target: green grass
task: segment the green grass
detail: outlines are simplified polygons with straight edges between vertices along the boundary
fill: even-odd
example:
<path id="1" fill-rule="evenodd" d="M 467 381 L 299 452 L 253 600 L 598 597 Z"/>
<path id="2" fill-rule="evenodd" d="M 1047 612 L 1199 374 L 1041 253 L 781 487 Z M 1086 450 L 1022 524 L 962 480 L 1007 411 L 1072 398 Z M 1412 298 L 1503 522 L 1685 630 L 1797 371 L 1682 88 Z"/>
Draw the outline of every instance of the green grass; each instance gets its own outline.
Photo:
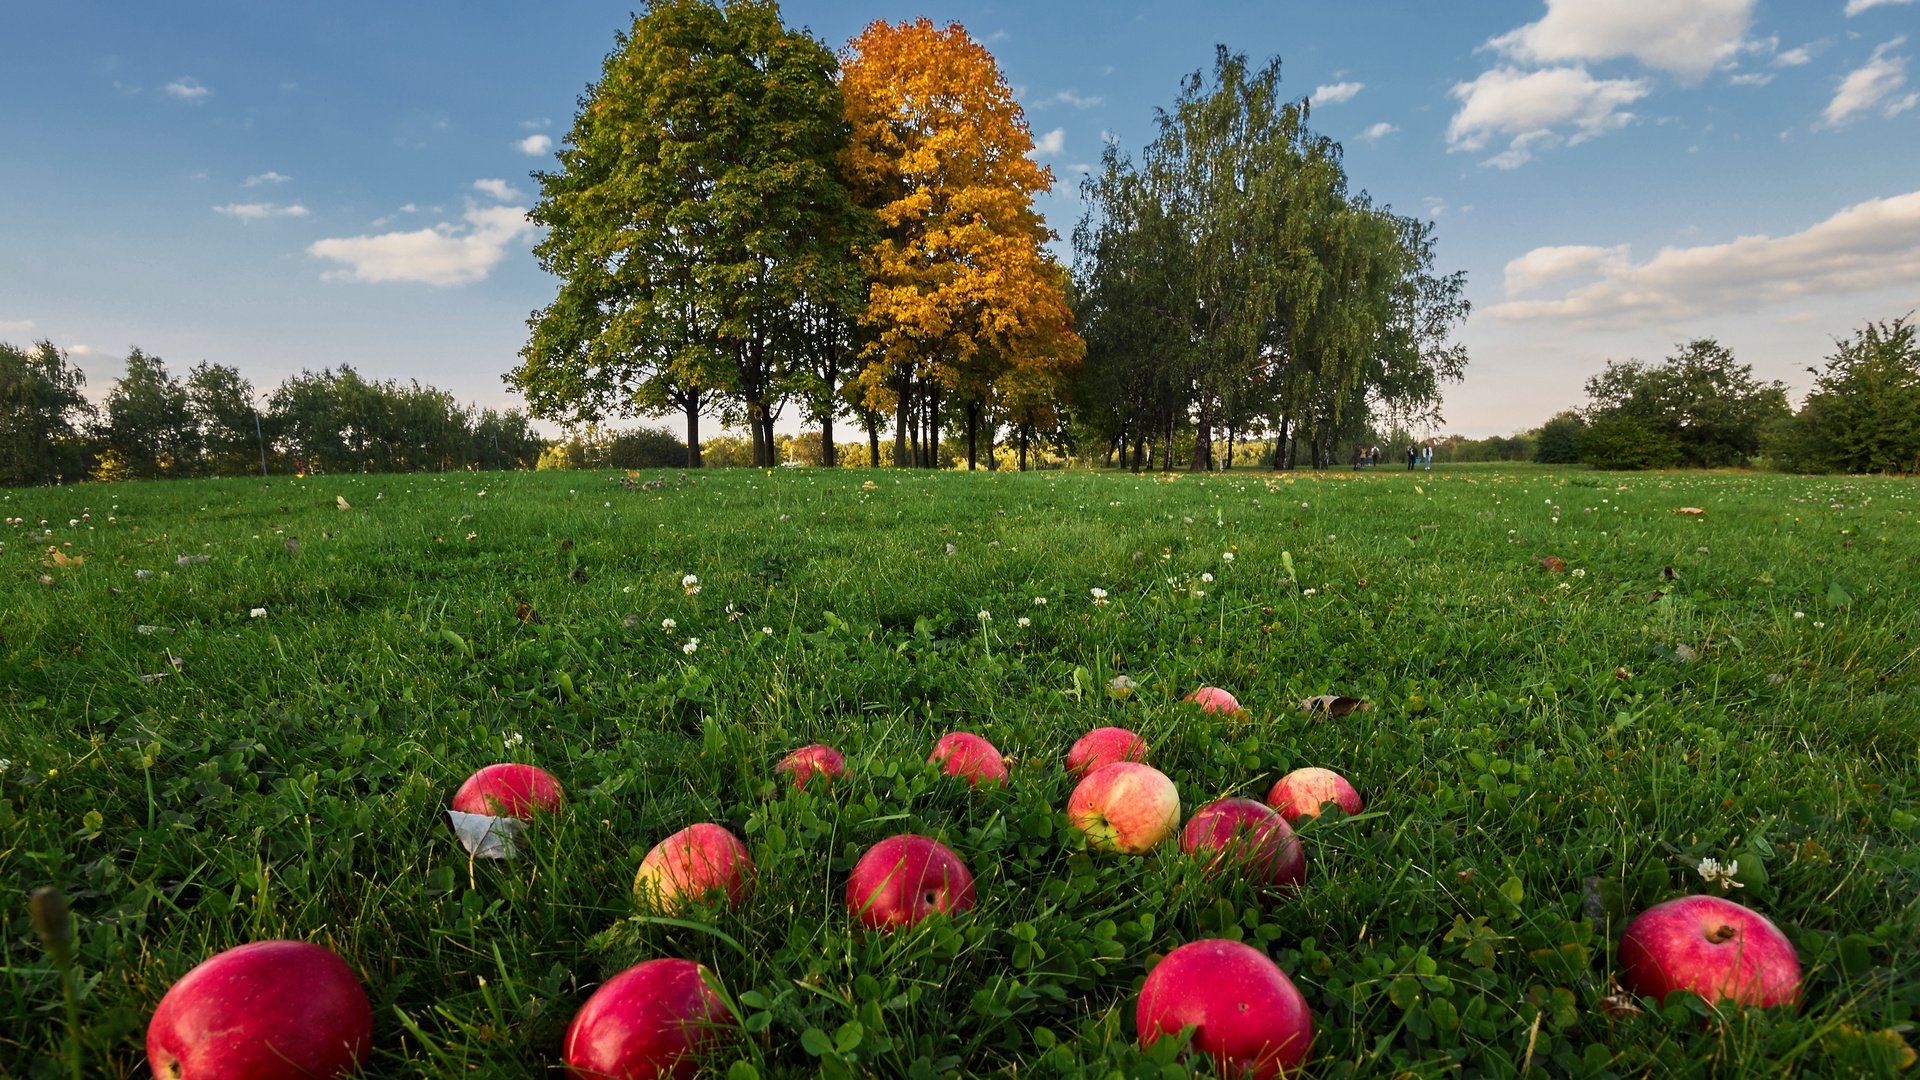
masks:
<path id="1" fill-rule="evenodd" d="M 599 980 L 650 956 L 694 957 L 721 977 L 751 1032 L 709 1063 L 715 1075 L 1177 1075 L 1175 1046 L 1136 1049 L 1133 996 L 1154 959 L 1186 940 L 1227 935 L 1262 945 L 1294 977 L 1317 1016 L 1311 1076 L 1892 1075 L 1920 1005 L 1920 493 L 1914 482 L 1717 474 L 1622 475 L 1511 469 L 1276 476 L 977 475 L 801 470 L 648 475 L 658 490 L 593 473 L 352 477 L 89 486 L 1 493 L 0 602 L 0 1075 L 63 1076 L 66 1004 L 27 918 L 27 891 L 58 884 L 75 908 L 81 1048 L 88 1076 L 144 1076 L 143 1023 L 167 985 L 216 950 L 268 936 L 311 939 L 339 951 L 363 978 L 377 1015 L 369 1077 L 554 1075 L 565 1023 Z M 1102 723 L 1139 730 L 1191 810 L 1311 763 L 1342 770 L 1369 800 L 1364 814 L 1306 824 L 1308 887 L 1277 901 L 1234 881 L 1204 880 L 1171 843 L 1140 859 L 1093 854 L 1064 823 L 1066 747 Z M 1718 1016 L 1690 998 L 1635 1016 L 1607 1011 L 1622 920 L 1655 901 L 1705 889 L 1700 858 L 1739 859 L 1740 900 L 1769 914 L 1797 944 L 1808 978 L 1803 1008 Z M 901 830 L 943 836 L 978 876 L 979 908 L 892 937 L 854 931 L 842 905 L 846 872 L 865 846 Z M 760 869 L 749 903 L 663 922 L 637 910 L 628 889 L 642 855 L 668 832 L 708 819 L 742 834 Z M 445 801 L 470 771 L 499 759 L 540 763 L 568 787 L 568 812 L 537 826 L 529 860 L 471 864 L 444 827 Z M 1006 790 L 970 792 L 922 763 L 938 734 L 973 729 L 1017 760 Z M 819 740 L 845 750 L 854 775 L 829 794 L 790 793 L 770 772 L 785 750 Z M 1201 683 L 1231 688 L 1250 714 L 1216 719 L 1177 702 Z M 1333 720 L 1298 709 L 1320 692 L 1366 697 L 1374 709 Z M 1124 702 L 1106 693 L 1116 673 L 1141 683 Z"/>

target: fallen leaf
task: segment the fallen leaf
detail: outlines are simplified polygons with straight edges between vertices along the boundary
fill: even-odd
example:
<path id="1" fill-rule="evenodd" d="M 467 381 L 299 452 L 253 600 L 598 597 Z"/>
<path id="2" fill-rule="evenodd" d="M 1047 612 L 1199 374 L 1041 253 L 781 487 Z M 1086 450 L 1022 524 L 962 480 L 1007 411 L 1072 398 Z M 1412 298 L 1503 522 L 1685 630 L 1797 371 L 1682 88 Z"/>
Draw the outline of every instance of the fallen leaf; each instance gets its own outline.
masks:
<path id="1" fill-rule="evenodd" d="M 53 566 L 63 568 L 77 567 L 84 564 L 84 556 L 69 556 L 60 550 L 55 550 L 51 553 Z"/>
<path id="2" fill-rule="evenodd" d="M 583 584 L 587 582 L 588 578 L 588 573 L 583 566 L 575 566 L 570 576 L 571 580 L 577 584 Z"/>
<path id="3" fill-rule="evenodd" d="M 1622 1019 L 1639 1015 L 1645 1012 L 1629 994 L 1606 995 L 1598 999 L 1596 1004 L 1600 1011 L 1611 1018 Z"/>
<path id="4" fill-rule="evenodd" d="M 1671 565 L 1663 566 L 1660 576 L 1664 580 L 1673 580 L 1677 578 L 1677 574 L 1675 570 Z"/>
<path id="5" fill-rule="evenodd" d="M 1302 701 L 1301 708 L 1307 712 L 1323 711 L 1332 717 L 1338 718 L 1357 711 L 1370 711 L 1373 705 L 1362 699 L 1345 696 L 1328 694 L 1311 697 Z"/>
<path id="6" fill-rule="evenodd" d="M 1543 568 L 1552 573 L 1560 573 L 1565 571 L 1567 565 L 1565 561 L 1555 556 L 1546 556 L 1539 560 Z"/>
<path id="7" fill-rule="evenodd" d="M 1647 601 L 1649 604 L 1659 602 L 1666 594 L 1660 590 L 1654 590 L 1649 596 Z"/>
<path id="8" fill-rule="evenodd" d="M 524 601 L 519 601 L 516 607 L 515 616 L 521 623 L 538 624 L 543 621 L 533 607 Z"/>
<path id="9" fill-rule="evenodd" d="M 352 508 L 350 503 L 342 496 L 336 496 L 337 508 L 342 511 L 346 511 Z"/>
<path id="10" fill-rule="evenodd" d="M 1697 516 L 1705 514 L 1704 508 L 1693 507 L 1680 507 L 1671 511 L 1671 513 L 1680 515 Z"/>

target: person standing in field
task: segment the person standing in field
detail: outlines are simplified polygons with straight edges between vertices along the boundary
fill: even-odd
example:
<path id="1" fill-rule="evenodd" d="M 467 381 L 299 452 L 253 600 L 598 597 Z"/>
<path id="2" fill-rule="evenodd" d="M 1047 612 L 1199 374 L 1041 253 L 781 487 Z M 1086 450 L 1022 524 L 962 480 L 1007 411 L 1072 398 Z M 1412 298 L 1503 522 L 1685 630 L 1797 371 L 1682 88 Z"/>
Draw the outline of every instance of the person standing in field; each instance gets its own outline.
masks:
<path id="1" fill-rule="evenodd" d="M 1426 471 L 1432 471 L 1433 464 L 1434 448 L 1430 443 L 1424 448 L 1424 459 Z"/>
<path id="2" fill-rule="evenodd" d="M 1407 467 L 1408 471 L 1414 471 L 1419 454 L 1417 447 L 1410 443 L 1407 449 Z"/>

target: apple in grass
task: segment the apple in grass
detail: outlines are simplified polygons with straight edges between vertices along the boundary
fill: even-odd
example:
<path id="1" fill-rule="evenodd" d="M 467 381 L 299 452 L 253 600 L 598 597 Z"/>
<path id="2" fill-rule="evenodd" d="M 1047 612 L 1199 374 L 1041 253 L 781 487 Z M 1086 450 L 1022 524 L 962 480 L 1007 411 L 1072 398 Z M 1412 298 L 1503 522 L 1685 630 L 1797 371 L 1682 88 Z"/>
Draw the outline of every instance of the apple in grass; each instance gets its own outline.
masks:
<path id="1" fill-rule="evenodd" d="M 1348 814 L 1358 814 L 1363 808 L 1362 798 L 1351 783 L 1341 774 L 1325 768 L 1309 767 L 1289 772 L 1277 781 L 1267 797 L 1267 803 L 1292 825 L 1302 817 L 1318 817 L 1326 803 L 1335 803 Z"/>
<path id="2" fill-rule="evenodd" d="M 357 1072 L 372 1046 L 372 1012 L 365 991 L 345 961 L 323 946 L 300 941 L 266 940 L 234 947 L 206 959 L 177 981 L 162 998 L 147 1028 L 147 1052 L 154 1077 L 163 1080 L 320 1080 Z"/>
<path id="3" fill-rule="evenodd" d="M 813 744 L 796 750 L 785 756 L 776 766 L 775 772 L 791 774 L 795 789 L 804 790 L 809 781 L 817 777 L 823 782 L 830 783 L 846 774 L 845 756 L 832 747 L 824 744 Z"/>
<path id="4" fill-rule="evenodd" d="M 517 763 L 502 763 L 485 767 L 468 778 L 454 794 L 451 809 L 462 813 L 530 819 L 536 811 L 554 812 L 560 809 L 564 799 L 564 790 L 552 775 L 535 766 Z"/>
<path id="5" fill-rule="evenodd" d="M 1129 730 L 1118 727 L 1100 727 L 1088 732 L 1073 744 L 1066 757 L 1066 766 L 1071 776 L 1081 776 L 1105 765 L 1120 761 L 1144 762 L 1147 755 L 1147 744 L 1140 736 Z"/>
<path id="6" fill-rule="evenodd" d="M 1182 833 L 1181 848 L 1187 854 L 1208 856 L 1206 873 L 1210 876 L 1224 869 L 1263 886 L 1299 886 L 1304 882 L 1306 864 L 1303 847 L 1286 820 L 1269 806 L 1249 798 L 1226 798 L 1207 805 L 1192 816 Z"/>
<path id="7" fill-rule="evenodd" d="M 1233 694 L 1221 688 L 1210 686 L 1202 686 L 1187 696 L 1185 700 L 1199 705 L 1202 710 L 1211 713 L 1234 714 L 1244 711 Z"/>
<path id="8" fill-rule="evenodd" d="M 973 908 L 976 898 L 973 877 L 956 853 L 932 838 L 914 834 L 900 834 L 881 841 L 868 849 L 851 869 L 845 898 L 850 913 L 866 927 L 887 930 L 912 926 L 936 911 L 952 916 Z"/>
<path id="9" fill-rule="evenodd" d="M 1307 1058 L 1313 1034 L 1312 1016 L 1305 999 L 1286 974 L 1265 953 L 1245 943 L 1222 939 L 1204 939 L 1175 948 L 1156 964 L 1141 987 L 1136 1012 L 1139 1043 L 1144 1049 L 1165 1036 L 1176 1036 L 1186 1028 L 1194 1028 L 1190 1048 L 1213 1057 L 1220 1075 L 1263 1080 L 1296 1070 Z"/>
<path id="10" fill-rule="evenodd" d="M 1662 1001 L 1674 990 L 1689 990 L 1710 1004 L 1720 1002 L 1767 1007 L 1797 1003 L 1802 975 L 1794 946 L 1774 924 L 1762 914 L 1717 895 L 1689 895 L 1657 904 L 1633 918 L 1623 935 L 1618 952 L 1624 984 L 1635 993 Z"/>
<path id="11" fill-rule="evenodd" d="M 948 776 L 964 776 L 970 787 L 977 787 L 981 782 L 1002 783 L 1008 774 L 1002 755 L 988 740 L 969 732 L 957 731 L 946 734 L 939 739 L 928 759 L 929 762 L 944 762 L 944 770 Z"/>
<path id="12" fill-rule="evenodd" d="M 1143 763 L 1125 761 L 1108 764 L 1085 775 L 1068 798 L 1069 823 L 1086 834 L 1092 847 L 1132 854 L 1143 854 L 1173 833 L 1180 825 L 1180 808 L 1177 788 L 1165 774 Z"/>
<path id="13" fill-rule="evenodd" d="M 703 822 L 682 829 L 656 844 L 643 859 L 634 882 L 634 890 L 640 898 L 662 912 L 672 913 L 692 902 L 720 892 L 722 901 L 729 905 L 740 903 L 748 890 L 755 867 L 743 843 L 723 826 Z"/>
<path id="14" fill-rule="evenodd" d="M 566 1033 L 563 1053 L 571 1080 L 646 1080 L 657 1077 L 691 1078 L 699 1071 L 701 1054 L 725 1040 L 738 1021 L 719 994 L 707 984 L 702 966 L 685 959 L 654 959 L 631 967 L 604 983 L 577 1012 Z"/>

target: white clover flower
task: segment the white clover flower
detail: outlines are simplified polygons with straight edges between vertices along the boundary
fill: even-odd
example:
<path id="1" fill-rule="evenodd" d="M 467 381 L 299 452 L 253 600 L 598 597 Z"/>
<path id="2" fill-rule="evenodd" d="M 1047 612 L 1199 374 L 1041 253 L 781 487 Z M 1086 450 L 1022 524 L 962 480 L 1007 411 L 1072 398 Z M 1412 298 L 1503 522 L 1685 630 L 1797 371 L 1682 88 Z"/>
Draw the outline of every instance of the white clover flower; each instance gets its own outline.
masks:
<path id="1" fill-rule="evenodd" d="M 1317 595 L 1318 590 L 1315 588 L 1308 588 L 1303 590 L 1302 595 L 1305 596 L 1312 596 Z"/>
<path id="2" fill-rule="evenodd" d="M 698 636 L 690 639 L 682 645 L 682 652 L 688 655 L 693 655 L 698 649 L 700 642 Z"/>
<path id="3" fill-rule="evenodd" d="M 662 630 L 670 632 L 677 628 L 677 622 L 672 617 L 662 618 L 661 625 Z"/>
<path id="4" fill-rule="evenodd" d="M 523 735 L 516 731 L 508 734 L 503 738 L 504 748 L 511 749 L 517 747 L 523 744 L 525 740 Z"/>
<path id="5" fill-rule="evenodd" d="M 1108 594 L 1105 589 L 1098 587 L 1093 587 L 1090 590 L 1094 606 L 1105 606 L 1108 602 L 1107 598 Z"/>
<path id="6" fill-rule="evenodd" d="M 1018 617 L 1016 625 L 1019 627 L 1024 628 L 1031 626 L 1031 619 L 1027 617 L 1023 616 L 1019 618 Z"/>
<path id="7" fill-rule="evenodd" d="M 1137 681 L 1125 675 L 1116 675 L 1109 683 L 1109 694 L 1116 700 L 1125 700 L 1139 685 Z"/>
<path id="8" fill-rule="evenodd" d="M 1824 628 L 1827 624 L 1823 621 L 1816 621 L 1811 624 L 1816 628 Z"/>
<path id="9" fill-rule="evenodd" d="M 774 632 L 772 627 L 768 626 L 764 626 L 760 628 L 760 632 L 765 636 L 771 636 Z"/>
<path id="10" fill-rule="evenodd" d="M 725 612 L 729 622 L 737 622 L 740 616 L 740 614 L 734 604 L 730 602 L 725 606 Z"/>
<path id="11" fill-rule="evenodd" d="M 260 618 L 268 616 L 268 610 L 264 607 L 255 607 L 250 610 L 250 618 Z"/>
<path id="12" fill-rule="evenodd" d="M 1586 572 L 1584 568 L 1577 568 L 1571 571 L 1571 576 L 1578 578 L 1583 578 L 1586 576 Z"/>
<path id="13" fill-rule="evenodd" d="M 699 584 L 698 576 L 691 574 L 686 574 L 681 580 L 681 584 L 683 588 L 690 588 Z"/>
<path id="14" fill-rule="evenodd" d="M 990 611 L 984 609 L 978 612 L 978 618 L 983 622 L 990 621 L 992 617 Z"/>
<path id="15" fill-rule="evenodd" d="M 1738 869 L 1738 860 L 1731 860 L 1723 866 L 1714 858 L 1703 858 L 1699 864 L 1698 871 L 1705 881 L 1711 884 L 1718 884 L 1722 890 L 1745 887 L 1742 883 L 1734 879 Z"/>
<path id="16" fill-rule="evenodd" d="M 1200 579 L 1203 583 L 1210 583 L 1214 580 L 1214 576 L 1209 572 L 1203 572 Z"/>
<path id="17" fill-rule="evenodd" d="M 1792 617 L 1797 620 L 1806 618 L 1804 611 L 1794 611 Z"/>
<path id="18" fill-rule="evenodd" d="M 1221 556 L 1222 561 L 1229 562 L 1234 561 L 1235 557 L 1234 552 L 1224 552 Z"/>
<path id="19" fill-rule="evenodd" d="M 1048 602 L 1048 598 L 1044 596 L 1037 596 L 1033 598 L 1033 605 L 1037 607 L 1042 607 L 1046 606 Z"/>

